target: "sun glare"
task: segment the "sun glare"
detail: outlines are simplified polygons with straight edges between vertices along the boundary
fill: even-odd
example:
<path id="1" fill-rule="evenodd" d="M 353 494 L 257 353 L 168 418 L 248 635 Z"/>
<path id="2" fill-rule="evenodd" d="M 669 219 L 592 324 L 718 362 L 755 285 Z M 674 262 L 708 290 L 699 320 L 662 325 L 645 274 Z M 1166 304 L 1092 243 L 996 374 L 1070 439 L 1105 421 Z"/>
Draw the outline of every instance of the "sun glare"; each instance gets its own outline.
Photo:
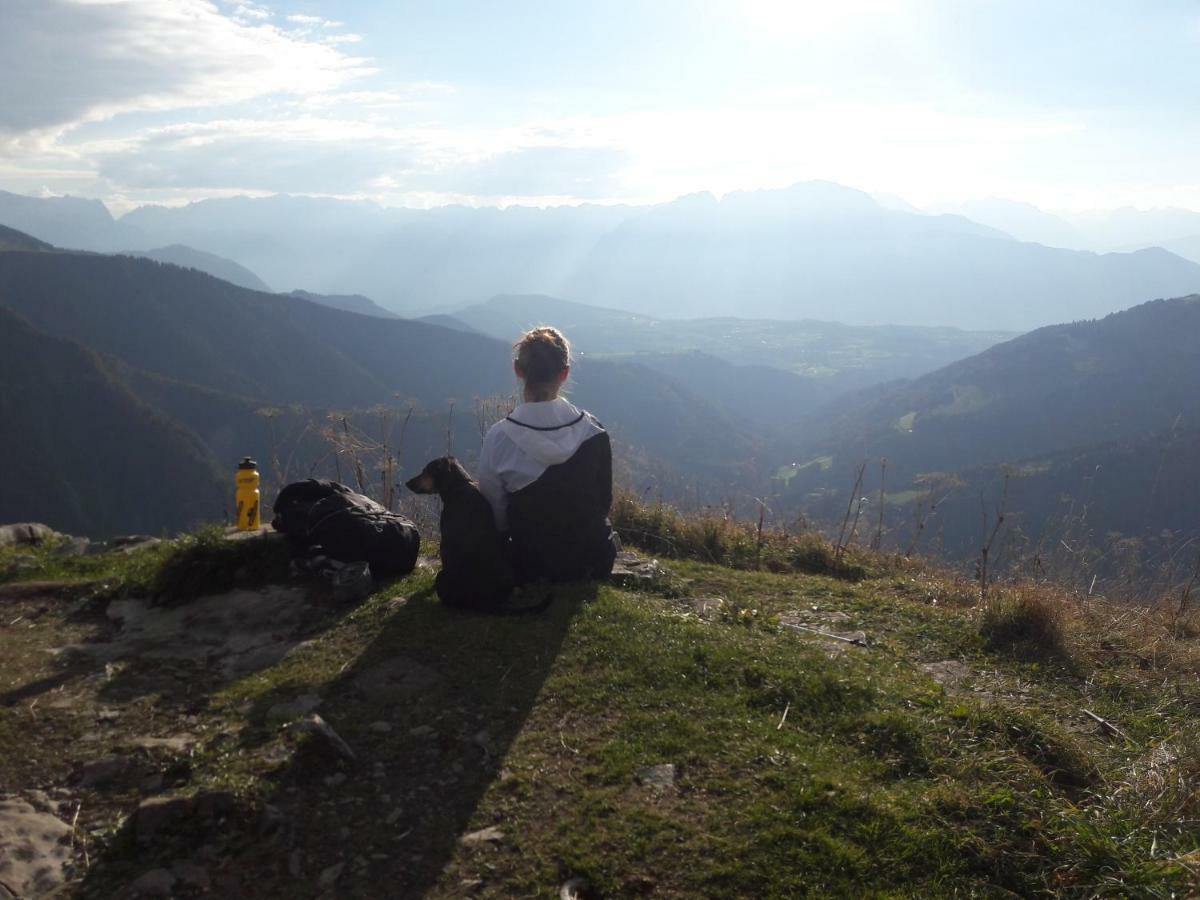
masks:
<path id="1" fill-rule="evenodd" d="M 856 29 L 897 12 L 901 4 L 898 0 L 840 0 L 836 2 L 821 0 L 741 0 L 738 11 L 747 25 L 763 35 L 786 39 L 823 34 L 835 29 Z"/>

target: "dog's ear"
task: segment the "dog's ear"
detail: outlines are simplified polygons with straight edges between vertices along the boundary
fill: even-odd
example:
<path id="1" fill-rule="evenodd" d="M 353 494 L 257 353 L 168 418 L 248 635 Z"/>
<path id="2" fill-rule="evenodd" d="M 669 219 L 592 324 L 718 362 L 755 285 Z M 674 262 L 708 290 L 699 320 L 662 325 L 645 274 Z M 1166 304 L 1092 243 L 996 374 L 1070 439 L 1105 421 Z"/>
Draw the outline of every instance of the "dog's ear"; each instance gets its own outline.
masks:
<path id="1" fill-rule="evenodd" d="M 471 475 L 461 463 L 453 456 L 444 458 L 447 465 L 446 476 L 456 482 L 467 482 L 472 481 Z"/>

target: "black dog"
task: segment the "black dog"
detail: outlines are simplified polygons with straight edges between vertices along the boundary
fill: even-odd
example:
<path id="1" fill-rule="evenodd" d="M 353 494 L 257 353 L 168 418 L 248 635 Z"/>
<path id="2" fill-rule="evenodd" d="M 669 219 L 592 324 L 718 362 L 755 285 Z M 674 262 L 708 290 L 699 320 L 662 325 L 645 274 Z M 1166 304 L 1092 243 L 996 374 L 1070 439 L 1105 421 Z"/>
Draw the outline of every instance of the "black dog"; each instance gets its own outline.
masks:
<path id="1" fill-rule="evenodd" d="M 513 572 L 496 526 L 491 506 L 469 474 L 452 456 L 430 461 L 420 474 L 405 483 L 415 493 L 424 494 L 437 493 L 442 501 L 440 555 L 442 567 L 434 582 L 438 596 L 447 606 L 480 611 L 501 612 L 514 587 Z"/>

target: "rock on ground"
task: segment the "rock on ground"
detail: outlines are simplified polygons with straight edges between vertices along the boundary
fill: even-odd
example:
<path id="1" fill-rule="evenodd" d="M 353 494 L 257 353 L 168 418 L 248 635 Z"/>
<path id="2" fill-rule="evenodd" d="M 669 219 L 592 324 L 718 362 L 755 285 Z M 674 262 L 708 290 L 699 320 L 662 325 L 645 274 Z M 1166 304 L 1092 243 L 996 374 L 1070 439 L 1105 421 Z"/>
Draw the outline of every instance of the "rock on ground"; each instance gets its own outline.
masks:
<path id="1" fill-rule="evenodd" d="M 153 797 L 140 802 L 134 816 L 134 830 L 138 842 L 142 844 L 152 843 L 165 831 L 170 831 L 191 820 L 199 820 L 211 823 L 233 812 L 237 806 L 236 796 L 229 791 L 204 791 L 192 797 Z"/>
<path id="2" fill-rule="evenodd" d="M 503 840 L 504 836 L 503 833 L 497 826 L 491 826 L 462 836 L 459 841 L 464 845 L 476 845 L 486 843 L 497 843 Z"/>
<path id="3" fill-rule="evenodd" d="M 146 872 L 130 885 L 128 891 L 131 895 L 143 897 L 171 897 L 177 878 L 170 870 L 163 868 L 158 868 Z"/>
<path id="4" fill-rule="evenodd" d="M 137 840 L 142 843 L 152 842 L 162 830 L 170 828 L 187 819 L 193 810 L 189 797 L 155 797 L 143 801 L 137 808 L 134 819 L 134 827 Z"/>
<path id="5" fill-rule="evenodd" d="M 945 685 L 956 684 L 972 675 L 969 667 L 959 660 L 950 659 L 941 661 L 922 664 L 921 669 L 938 683 Z"/>
<path id="6" fill-rule="evenodd" d="M 292 723 L 288 728 L 293 735 L 311 740 L 321 745 L 336 755 L 350 762 L 357 762 L 357 756 L 351 748 L 319 714 L 311 713 L 302 720 Z"/>
<path id="7" fill-rule="evenodd" d="M 276 727 L 295 720 L 316 710 L 322 704 L 322 698 L 315 694 L 302 694 L 290 700 L 272 705 L 266 712 L 265 720 L 267 727 Z"/>
<path id="8" fill-rule="evenodd" d="M 238 678 L 278 663 L 299 641 L 297 634 L 313 612 L 302 588 L 273 586 L 260 591 L 240 590 L 205 597 L 171 608 L 154 607 L 146 600 L 131 598 L 114 601 L 107 606 L 107 616 L 121 626 L 113 640 L 73 645 L 63 650 L 104 663 L 129 658 L 156 661 L 191 661 L 203 666 L 215 665 L 225 679 Z"/>
<path id="9" fill-rule="evenodd" d="M 634 587 L 656 583 L 670 576 L 667 570 L 654 559 L 646 559 L 630 551 L 623 551 L 617 555 L 610 578 L 616 584 L 623 587 Z"/>
<path id="10" fill-rule="evenodd" d="M 323 870 L 320 875 L 318 881 L 318 886 L 322 888 L 329 888 L 337 881 L 345 867 L 345 862 L 339 862 Z"/>
<path id="11" fill-rule="evenodd" d="M 0 526 L 0 547 L 15 545 L 34 545 L 58 536 L 58 532 L 48 526 L 41 523 L 17 523 Z"/>
<path id="12" fill-rule="evenodd" d="M 80 787 L 89 788 L 101 788 L 124 779 L 136 769 L 136 760 L 128 756 L 113 754 L 85 763 L 78 772 L 78 782 Z"/>
<path id="13" fill-rule="evenodd" d="M 676 770 L 674 764 L 660 764 L 642 768 L 637 773 L 636 778 L 641 785 L 658 790 L 670 788 L 675 785 Z"/>
<path id="14" fill-rule="evenodd" d="M 201 892 L 207 891 L 211 885 L 211 880 L 208 870 L 202 866 L 186 861 L 175 863 L 171 871 L 181 884 Z"/>
<path id="15" fill-rule="evenodd" d="M 66 880 L 72 859 L 72 830 L 69 825 L 50 813 L 38 810 L 22 798 L 0 798 L 0 882 L 19 897 L 40 896 L 56 888 Z M 0 896 L 6 896 L 4 888 L 0 888 Z"/>

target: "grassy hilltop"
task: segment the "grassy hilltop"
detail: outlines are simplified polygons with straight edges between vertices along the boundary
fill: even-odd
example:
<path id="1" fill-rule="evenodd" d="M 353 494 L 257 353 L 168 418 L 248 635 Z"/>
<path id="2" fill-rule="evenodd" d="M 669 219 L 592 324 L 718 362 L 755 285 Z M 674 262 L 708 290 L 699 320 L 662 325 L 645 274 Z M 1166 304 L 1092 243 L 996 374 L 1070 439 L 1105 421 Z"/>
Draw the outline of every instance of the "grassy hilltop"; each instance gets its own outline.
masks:
<path id="1" fill-rule="evenodd" d="M 424 567 L 352 607 L 333 605 L 320 586 L 288 581 L 282 547 L 266 538 L 232 544 L 211 531 L 121 554 L 68 558 L 46 549 L 1 557 L 0 794 L 44 788 L 72 827 L 72 896 L 110 897 L 156 868 L 178 896 L 555 896 L 563 884 L 581 897 L 1014 896 L 1181 896 L 1200 889 L 1200 731 L 1196 724 L 1200 630 L 1183 593 L 1153 610 L 1131 610 L 1029 584 L 995 585 L 981 604 L 978 586 L 917 564 L 853 549 L 841 554 L 818 538 L 764 535 L 716 520 L 692 523 L 624 502 L 617 511 L 628 538 L 680 557 L 617 583 L 560 588 L 546 615 L 489 618 L 447 611 L 432 596 L 432 570 Z M 314 708 L 349 748 L 285 724 Z"/>

